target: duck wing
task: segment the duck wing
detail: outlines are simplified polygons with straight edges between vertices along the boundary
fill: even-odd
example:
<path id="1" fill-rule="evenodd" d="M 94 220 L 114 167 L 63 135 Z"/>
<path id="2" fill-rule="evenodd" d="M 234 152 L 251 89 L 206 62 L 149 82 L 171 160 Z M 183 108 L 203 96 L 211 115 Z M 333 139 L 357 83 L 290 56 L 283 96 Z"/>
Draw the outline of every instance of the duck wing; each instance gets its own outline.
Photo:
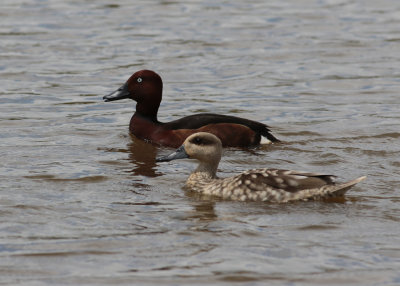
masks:
<path id="1" fill-rule="evenodd" d="M 281 190 L 292 193 L 307 189 L 321 188 L 326 185 L 334 185 L 333 175 L 288 170 L 272 169 L 252 169 L 236 176 L 238 180 L 249 186 L 257 186 L 257 189 L 268 187 Z"/>
<path id="2" fill-rule="evenodd" d="M 184 117 L 167 123 L 162 124 L 169 129 L 175 130 L 178 129 L 197 129 L 210 124 L 227 123 L 244 125 L 273 142 L 279 142 L 279 140 L 270 133 L 269 127 L 265 124 L 255 121 L 233 116 L 224 115 L 208 113 L 201 113 Z"/>
<path id="3" fill-rule="evenodd" d="M 345 194 L 352 186 L 365 179 L 365 177 L 361 177 L 357 179 L 343 183 L 337 184 L 333 181 L 334 176 L 325 174 L 286 170 L 272 169 L 253 169 L 232 177 L 221 180 L 220 185 L 223 197 L 231 197 L 238 200 L 258 200 L 276 202 L 285 202 L 297 200 L 319 199 L 324 197 L 341 196 Z"/>

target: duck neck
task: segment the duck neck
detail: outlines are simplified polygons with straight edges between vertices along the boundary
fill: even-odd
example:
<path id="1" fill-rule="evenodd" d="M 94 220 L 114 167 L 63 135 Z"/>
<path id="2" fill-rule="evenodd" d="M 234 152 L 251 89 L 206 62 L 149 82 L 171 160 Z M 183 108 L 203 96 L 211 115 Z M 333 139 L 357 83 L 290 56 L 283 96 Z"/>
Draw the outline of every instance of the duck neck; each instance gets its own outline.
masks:
<path id="1" fill-rule="evenodd" d="M 161 102 L 138 102 L 136 106 L 136 114 L 137 114 L 148 119 L 149 119 L 154 122 L 158 122 L 157 117 L 158 110 L 160 103 Z"/>
<path id="2" fill-rule="evenodd" d="M 213 160 L 215 161 L 201 162 L 193 173 L 194 174 L 201 174 L 206 178 L 212 179 L 216 178 L 216 174 L 218 166 L 219 160 Z"/>

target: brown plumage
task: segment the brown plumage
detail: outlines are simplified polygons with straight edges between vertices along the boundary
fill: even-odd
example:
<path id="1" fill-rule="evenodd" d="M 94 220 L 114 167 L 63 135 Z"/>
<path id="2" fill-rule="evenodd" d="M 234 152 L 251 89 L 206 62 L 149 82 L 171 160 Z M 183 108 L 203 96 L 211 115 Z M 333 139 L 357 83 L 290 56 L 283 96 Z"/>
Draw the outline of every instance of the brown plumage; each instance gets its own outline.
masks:
<path id="1" fill-rule="evenodd" d="M 180 146 L 189 135 L 199 132 L 208 132 L 214 134 L 221 140 L 223 145 L 227 147 L 246 147 L 275 142 L 281 142 L 270 131 L 268 126 L 263 123 L 235 116 L 206 113 L 193 114 L 170 122 L 159 122 L 157 118 L 158 110 L 162 99 L 163 83 L 161 77 L 153 71 L 147 70 L 142 70 L 133 74 L 124 85 L 110 94 L 103 97 L 104 101 L 111 101 L 129 98 L 137 102 L 136 111 L 131 119 L 129 127 L 131 133 L 141 139 L 163 146 L 176 147 Z"/>
<path id="2" fill-rule="evenodd" d="M 257 169 L 249 170 L 235 176 L 221 179 L 216 177 L 216 173 L 222 152 L 222 145 L 220 140 L 212 134 L 203 132 L 199 132 L 192 135 L 187 138 L 184 143 L 177 151 L 170 155 L 157 159 L 157 161 L 168 161 L 181 158 L 191 158 L 199 160 L 199 164 L 195 171 L 190 175 L 186 183 L 187 187 L 191 190 L 206 195 L 212 195 L 227 199 L 243 201 L 249 200 L 254 201 L 263 201 L 276 202 L 280 203 L 299 200 L 315 200 L 324 198 L 342 196 L 353 186 L 366 178 L 365 176 L 343 183 L 336 184 L 333 180 L 334 176 L 322 174 L 287 170 L 271 169 Z"/>

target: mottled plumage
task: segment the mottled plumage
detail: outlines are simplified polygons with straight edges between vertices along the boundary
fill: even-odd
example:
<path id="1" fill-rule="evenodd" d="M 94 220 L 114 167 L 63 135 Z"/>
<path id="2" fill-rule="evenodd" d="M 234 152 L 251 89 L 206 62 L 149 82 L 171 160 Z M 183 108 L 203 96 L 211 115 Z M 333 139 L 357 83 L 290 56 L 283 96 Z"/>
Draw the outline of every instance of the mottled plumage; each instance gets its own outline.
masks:
<path id="1" fill-rule="evenodd" d="M 226 199 L 245 201 L 249 200 L 254 201 L 285 202 L 300 200 L 314 200 L 331 197 L 343 196 L 347 190 L 367 177 L 363 177 L 344 183 L 336 184 L 333 180 L 334 176 L 314 173 L 274 169 L 257 169 L 249 170 L 235 176 L 221 179 L 216 177 L 216 172 L 222 153 L 222 145 L 219 139 L 215 136 L 209 133 L 200 132 L 192 135 L 187 138 L 182 146 L 174 153 L 168 156 L 157 159 L 159 161 L 168 161 L 181 158 L 191 158 L 198 159 L 200 162 L 197 168 L 189 177 L 186 184 L 189 189 L 205 195 L 217 196 Z"/>

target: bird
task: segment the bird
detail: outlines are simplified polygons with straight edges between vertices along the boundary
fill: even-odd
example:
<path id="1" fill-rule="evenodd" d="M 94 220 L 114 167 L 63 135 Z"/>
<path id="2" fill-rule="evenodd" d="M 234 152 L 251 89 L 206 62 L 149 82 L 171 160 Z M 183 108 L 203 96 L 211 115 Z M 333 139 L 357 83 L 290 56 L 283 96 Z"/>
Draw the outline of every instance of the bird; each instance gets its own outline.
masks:
<path id="1" fill-rule="evenodd" d="M 129 98 L 137 102 L 136 107 L 136 111 L 131 118 L 129 126 L 130 132 L 138 138 L 152 143 L 157 145 L 176 148 L 181 145 L 186 138 L 190 135 L 197 132 L 207 132 L 212 133 L 220 138 L 224 147 L 248 147 L 275 142 L 281 141 L 271 134 L 269 127 L 265 124 L 255 121 L 229 115 L 224 115 L 209 113 L 203 113 L 190 115 L 170 122 L 165 123 L 158 121 L 157 117 L 158 111 L 162 98 L 163 83 L 161 78 L 156 72 L 149 70 L 141 70 L 136 72 L 129 78 L 125 84 L 115 91 L 103 97 L 104 102 L 108 102 L 122 99 Z"/>
<path id="2" fill-rule="evenodd" d="M 218 178 L 216 174 L 222 153 L 222 144 L 218 137 L 212 134 L 205 132 L 198 132 L 187 137 L 183 144 L 173 153 L 169 155 L 157 158 L 156 162 L 165 162 L 177 159 L 189 158 L 190 159 L 196 159 L 200 162 L 197 167 L 190 175 L 186 182 L 187 188 L 192 191 L 197 192 L 203 195 L 214 196 L 226 199 L 240 201 L 262 201 L 274 203 L 284 203 L 295 201 L 320 200 L 331 197 L 341 197 L 352 187 L 366 178 L 365 176 L 343 183 L 335 183 L 332 175 L 323 174 L 290 170 L 274 169 L 254 169 L 246 171 L 234 176 L 225 178 Z"/>

